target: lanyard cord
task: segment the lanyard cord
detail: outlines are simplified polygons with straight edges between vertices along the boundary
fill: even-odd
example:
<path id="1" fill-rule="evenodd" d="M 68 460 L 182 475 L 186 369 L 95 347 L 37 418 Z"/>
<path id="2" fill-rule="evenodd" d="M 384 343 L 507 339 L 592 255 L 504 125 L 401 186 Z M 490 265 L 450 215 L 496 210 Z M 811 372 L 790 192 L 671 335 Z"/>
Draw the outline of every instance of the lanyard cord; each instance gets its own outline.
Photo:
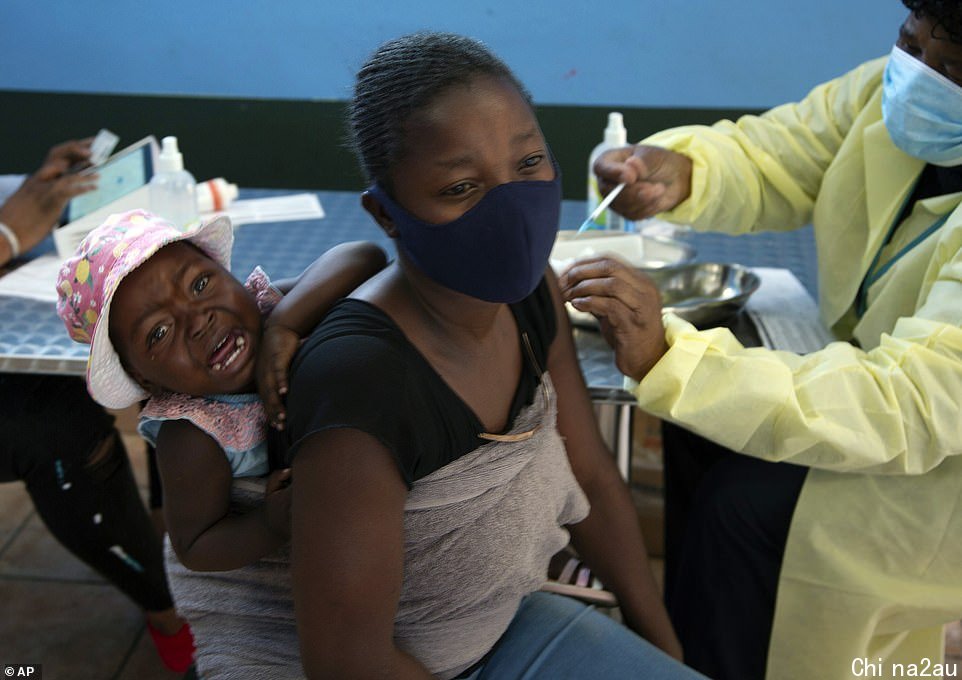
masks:
<path id="1" fill-rule="evenodd" d="M 892 238 L 897 228 L 905 218 L 907 218 L 906 210 L 910 202 L 921 179 L 921 173 L 913 183 L 912 188 L 908 193 L 901 206 L 893 219 L 885 238 L 881 244 L 863 278 L 856 295 L 855 305 L 858 318 L 862 317 L 865 311 L 866 305 L 867 290 L 873 281 L 867 284 L 866 281 L 879 261 L 882 251 Z"/>
<path id="2" fill-rule="evenodd" d="M 901 249 L 883 266 L 877 271 L 873 271 L 877 265 L 882 251 L 890 240 L 898 224 L 893 224 L 885 241 L 879 248 L 859 288 L 856 298 L 856 313 L 860 319 L 866 312 L 868 289 L 890 269 L 898 260 L 933 233 L 943 226 L 953 211 L 950 211 L 937 220 L 922 233 Z"/>
<path id="3" fill-rule="evenodd" d="M 898 253 L 878 273 L 872 274 L 880 259 L 881 252 L 891 240 L 897 228 L 907 216 L 907 208 L 912 199 L 921 200 L 934 196 L 962 192 L 962 166 L 947 168 L 940 167 L 928 164 L 918 176 L 895 218 L 882 245 L 879 249 L 859 288 L 856 299 L 856 311 L 859 318 L 863 316 L 867 306 L 868 289 L 903 255 L 947 221 L 948 215 L 938 221 L 921 236 L 915 239 Z"/>

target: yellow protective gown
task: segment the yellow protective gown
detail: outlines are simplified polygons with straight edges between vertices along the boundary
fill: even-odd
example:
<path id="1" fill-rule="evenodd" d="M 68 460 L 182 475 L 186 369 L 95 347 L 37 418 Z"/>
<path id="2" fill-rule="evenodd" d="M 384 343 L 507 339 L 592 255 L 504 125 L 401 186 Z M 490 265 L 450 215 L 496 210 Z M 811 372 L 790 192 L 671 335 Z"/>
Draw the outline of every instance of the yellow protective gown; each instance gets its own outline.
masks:
<path id="1" fill-rule="evenodd" d="M 701 332 L 675 316 L 665 315 L 669 351 L 634 390 L 642 408 L 735 450 L 771 461 L 787 461 L 811 467 L 794 515 L 780 578 L 767 673 L 769 680 L 829 680 L 858 677 L 902 677 L 943 659 L 942 625 L 962 615 L 962 344 L 962 193 L 920 200 L 871 266 L 925 164 L 894 147 L 881 120 L 881 77 L 885 61 L 879 58 L 815 89 L 801 102 L 778 107 L 761 116 L 664 131 L 644 141 L 681 151 L 693 159 L 692 196 L 664 217 L 699 229 L 738 233 L 796 228 L 812 222 L 817 243 L 821 316 L 841 341 L 806 356 L 742 346 L 725 328 Z M 858 319 L 853 307 L 863 277 L 883 272 L 867 289 L 867 311 Z"/>

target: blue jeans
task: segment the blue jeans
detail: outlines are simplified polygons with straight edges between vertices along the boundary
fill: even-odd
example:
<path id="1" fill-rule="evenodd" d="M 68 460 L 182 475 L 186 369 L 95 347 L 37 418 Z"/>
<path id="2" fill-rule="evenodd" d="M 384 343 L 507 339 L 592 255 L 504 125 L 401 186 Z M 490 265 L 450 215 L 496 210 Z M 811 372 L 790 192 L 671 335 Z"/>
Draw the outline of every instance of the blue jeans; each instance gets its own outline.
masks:
<path id="1" fill-rule="evenodd" d="M 525 597 L 510 625 L 493 649 L 484 664 L 468 676 L 467 680 L 524 680 L 541 678 L 554 680 L 643 678 L 647 680 L 670 680 L 704 678 L 700 674 L 678 662 L 622 625 L 591 607 L 575 600 L 554 594 L 537 592 Z"/>

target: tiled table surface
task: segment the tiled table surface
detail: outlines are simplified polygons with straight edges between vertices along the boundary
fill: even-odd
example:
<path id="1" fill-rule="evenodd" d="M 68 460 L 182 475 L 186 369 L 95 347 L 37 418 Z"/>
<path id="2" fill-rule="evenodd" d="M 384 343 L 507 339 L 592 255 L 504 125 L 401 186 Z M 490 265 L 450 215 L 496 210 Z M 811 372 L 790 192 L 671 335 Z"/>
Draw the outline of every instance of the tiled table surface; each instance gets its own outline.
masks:
<path id="1" fill-rule="evenodd" d="M 259 264 L 275 279 L 297 275 L 322 252 L 337 243 L 353 240 L 372 240 L 393 253 L 392 243 L 362 209 L 356 192 L 316 192 L 326 213 L 323 219 L 243 225 L 236 230 L 232 270 L 242 277 Z M 52 304 L 23 299 L 0 297 L 0 371 L 83 374 L 88 347 L 70 341 L 64 331 Z M 815 254 L 810 228 L 793 232 L 732 237 L 723 235 L 687 233 L 680 237 L 695 247 L 696 261 L 735 262 L 749 266 L 777 266 L 790 268 L 810 291 L 815 291 Z M 576 336 L 582 368 L 589 386 L 618 389 L 621 385 L 621 375 L 615 368 L 609 348 L 594 330 L 578 330 Z M 564 201 L 562 211 L 561 226 L 581 224 L 584 213 L 584 202 Z M 243 190 L 242 198 L 279 195 L 279 190 Z M 53 252 L 49 242 L 42 246 L 39 252 Z"/>

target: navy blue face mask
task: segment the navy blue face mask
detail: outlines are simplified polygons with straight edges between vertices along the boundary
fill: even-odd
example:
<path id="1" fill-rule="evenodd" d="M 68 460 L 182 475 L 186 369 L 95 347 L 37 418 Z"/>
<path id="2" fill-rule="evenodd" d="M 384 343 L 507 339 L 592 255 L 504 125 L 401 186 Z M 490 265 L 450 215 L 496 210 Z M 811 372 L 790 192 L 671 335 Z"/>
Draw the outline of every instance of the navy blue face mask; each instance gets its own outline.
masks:
<path id="1" fill-rule="evenodd" d="M 542 278 L 558 230 L 561 196 L 560 171 L 555 163 L 555 178 L 550 181 L 531 180 L 511 182 L 493 187 L 471 209 L 455 220 L 440 224 L 430 224 L 415 217 L 399 205 L 377 184 L 368 189 L 390 216 L 398 230 L 398 246 L 422 272 L 437 283 L 464 294 L 490 302 L 515 303 L 530 295 Z"/>

